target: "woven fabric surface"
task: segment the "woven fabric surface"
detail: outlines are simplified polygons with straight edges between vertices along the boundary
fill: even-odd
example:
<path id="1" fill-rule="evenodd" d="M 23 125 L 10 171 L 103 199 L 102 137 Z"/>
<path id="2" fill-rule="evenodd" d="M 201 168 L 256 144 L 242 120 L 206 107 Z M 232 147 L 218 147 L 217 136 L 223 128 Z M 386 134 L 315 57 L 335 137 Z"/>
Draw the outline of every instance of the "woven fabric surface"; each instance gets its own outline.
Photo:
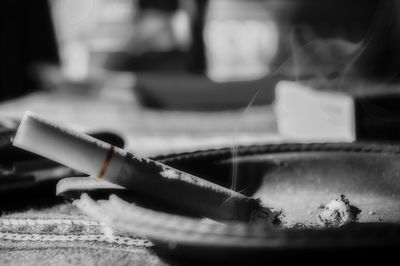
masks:
<path id="1" fill-rule="evenodd" d="M 127 265 L 165 265 L 152 251 L 152 243 L 145 239 L 138 236 L 115 231 L 98 222 L 84 215 L 77 209 L 68 203 L 67 203 L 40 210 L 29 210 L 22 213 L 6 214 L 0 217 L 0 265 Z"/>

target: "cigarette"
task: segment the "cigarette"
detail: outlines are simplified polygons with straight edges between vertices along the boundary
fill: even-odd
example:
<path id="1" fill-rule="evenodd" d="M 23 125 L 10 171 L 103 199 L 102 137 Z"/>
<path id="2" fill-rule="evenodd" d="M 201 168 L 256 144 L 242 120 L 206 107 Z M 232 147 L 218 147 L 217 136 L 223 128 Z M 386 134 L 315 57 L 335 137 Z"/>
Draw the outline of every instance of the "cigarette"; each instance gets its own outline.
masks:
<path id="1" fill-rule="evenodd" d="M 89 136 L 58 125 L 31 112 L 26 112 L 14 138 L 13 145 L 37 154 L 81 172 L 121 186 L 138 194 L 188 213 L 220 221 L 239 221 L 248 222 L 259 219 L 266 219 L 270 210 L 261 206 L 259 200 L 245 196 L 239 193 L 150 159 L 141 158 L 124 150 Z"/>

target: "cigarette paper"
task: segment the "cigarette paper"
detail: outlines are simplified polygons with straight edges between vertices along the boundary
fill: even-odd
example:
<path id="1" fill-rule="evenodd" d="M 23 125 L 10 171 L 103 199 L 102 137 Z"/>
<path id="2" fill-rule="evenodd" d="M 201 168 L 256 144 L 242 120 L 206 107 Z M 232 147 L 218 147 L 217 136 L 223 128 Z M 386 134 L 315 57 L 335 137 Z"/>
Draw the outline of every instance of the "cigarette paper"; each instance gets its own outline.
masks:
<path id="1" fill-rule="evenodd" d="M 111 147 L 110 144 L 100 141 L 90 136 L 73 131 L 55 124 L 31 112 L 26 112 L 20 124 L 13 142 L 14 146 L 24 149 L 37 154 L 72 168 L 83 173 L 90 175 L 98 175 L 105 161 L 107 154 Z M 107 168 L 107 175 L 112 176 L 117 175 L 122 167 L 123 159 L 126 155 L 126 152 L 118 148 L 114 147 L 114 155 Z"/>
<path id="2" fill-rule="evenodd" d="M 89 136 L 58 125 L 28 111 L 24 117 L 19 127 L 13 144 L 17 147 L 33 152 L 91 176 L 97 177 L 121 186 L 156 201 L 192 214 L 221 221 L 243 221 L 247 222 L 261 217 L 266 220 L 270 211 L 260 205 L 259 201 L 208 181 L 152 160 L 139 157 Z"/>

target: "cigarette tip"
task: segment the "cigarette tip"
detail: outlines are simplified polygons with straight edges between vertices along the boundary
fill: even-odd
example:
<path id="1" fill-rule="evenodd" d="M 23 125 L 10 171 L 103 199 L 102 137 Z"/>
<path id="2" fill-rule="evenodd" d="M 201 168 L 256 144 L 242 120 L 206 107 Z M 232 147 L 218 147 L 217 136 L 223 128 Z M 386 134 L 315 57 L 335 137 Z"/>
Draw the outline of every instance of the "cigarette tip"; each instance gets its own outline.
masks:
<path id="1" fill-rule="evenodd" d="M 26 142 L 28 141 L 25 135 L 29 132 L 29 121 L 39 119 L 39 115 L 29 110 L 25 112 L 14 137 L 12 142 L 13 146 L 25 149 Z"/>

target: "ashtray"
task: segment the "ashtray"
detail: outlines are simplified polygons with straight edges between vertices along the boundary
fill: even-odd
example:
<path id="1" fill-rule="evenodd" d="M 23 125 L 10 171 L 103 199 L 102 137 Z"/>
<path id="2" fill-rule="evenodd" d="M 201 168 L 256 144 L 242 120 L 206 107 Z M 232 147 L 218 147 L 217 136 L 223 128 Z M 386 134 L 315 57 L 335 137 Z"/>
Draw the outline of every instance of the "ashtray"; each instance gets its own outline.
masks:
<path id="1" fill-rule="evenodd" d="M 82 190 L 82 184 L 77 187 L 64 185 L 59 193 L 65 195 L 86 192 L 77 203 L 78 207 L 87 210 L 90 214 L 113 227 L 147 237 L 155 244 L 155 251 L 169 260 L 183 261 L 192 264 L 230 263 L 237 264 L 263 264 L 277 262 L 305 262 L 312 264 L 331 263 L 335 261 L 357 262 L 357 263 L 395 259 L 400 242 L 400 147 L 393 144 L 367 143 L 357 142 L 353 143 L 323 143 L 307 144 L 285 143 L 238 147 L 234 158 L 231 148 L 211 150 L 161 156 L 152 159 L 230 188 L 234 172 L 236 177 L 235 189 L 247 195 L 260 198 L 263 203 L 276 209 L 282 210 L 282 226 L 275 228 L 234 222 L 225 224 L 149 207 L 132 204 L 118 187 L 112 189 L 114 194 L 109 199 L 101 200 L 101 194 L 110 195 L 110 188 L 93 185 L 88 185 L 86 190 Z M 321 207 L 340 195 L 345 195 L 360 211 L 357 221 L 337 227 L 316 226 Z"/>

